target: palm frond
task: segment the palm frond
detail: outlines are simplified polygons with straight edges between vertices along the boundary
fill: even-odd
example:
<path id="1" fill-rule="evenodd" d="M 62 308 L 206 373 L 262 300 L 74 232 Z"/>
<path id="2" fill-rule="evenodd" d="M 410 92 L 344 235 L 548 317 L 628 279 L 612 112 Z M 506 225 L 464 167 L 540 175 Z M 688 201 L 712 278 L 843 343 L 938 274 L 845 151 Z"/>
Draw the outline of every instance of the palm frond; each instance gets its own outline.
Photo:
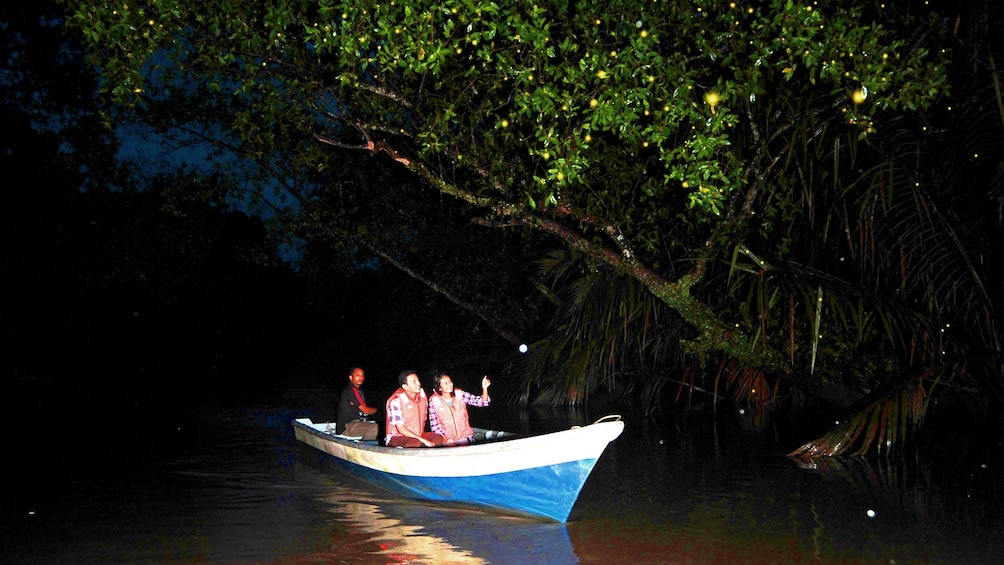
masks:
<path id="1" fill-rule="evenodd" d="M 806 443 L 787 455 L 796 459 L 809 460 L 821 457 L 831 457 L 844 454 L 860 456 L 874 448 L 878 454 L 889 453 L 893 447 L 902 443 L 922 422 L 927 411 L 931 391 L 924 386 L 928 383 L 932 390 L 949 368 L 944 366 L 920 374 L 903 385 L 873 400 L 861 409 L 855 412 L 845 421 L 838 424 L 821 438 Z"/>
<path id="2" fill-rule="evenodd" d="M 532 345 L 519 373 L 524 392 L 520 396 L 521 401 L 554 405 L 585 403 L 592 392 L 599 388 L 614 389 L 618 376 L 640 380 L 647 411 L 651 410 L 665 385 L 665 375 L 658 372 L 637 372 L 635 368 L 672 359 L 678 348 L 679 325 L 674 323 L 665 306 L 634 280 L 591 265 L 566 251 L 553 251 L 538 264 L 542 284 L 547 286 L 557 308 L 546 339 Z"/>

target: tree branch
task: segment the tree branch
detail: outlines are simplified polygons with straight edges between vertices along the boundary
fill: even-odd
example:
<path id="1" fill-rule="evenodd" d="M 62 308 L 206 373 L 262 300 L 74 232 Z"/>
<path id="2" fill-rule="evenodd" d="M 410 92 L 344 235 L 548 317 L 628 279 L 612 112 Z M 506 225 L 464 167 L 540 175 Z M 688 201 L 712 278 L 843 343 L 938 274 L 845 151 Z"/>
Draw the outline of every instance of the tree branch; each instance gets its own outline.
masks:
<path id="1" fill-rule="evenodd" d="M 521 343 L 521 339 L 512 331 L 504 327 L 476 306 L 458 297 L 441 285 L 421 275 L 397 259 L 393 255 L 370 243 L 364 242 L 365 246 L 380 257 L 392 264 L 396 268 L 434 291 L 459 307 L 473 314 L 484 322 L 497 334 L 514 345 Z"/>

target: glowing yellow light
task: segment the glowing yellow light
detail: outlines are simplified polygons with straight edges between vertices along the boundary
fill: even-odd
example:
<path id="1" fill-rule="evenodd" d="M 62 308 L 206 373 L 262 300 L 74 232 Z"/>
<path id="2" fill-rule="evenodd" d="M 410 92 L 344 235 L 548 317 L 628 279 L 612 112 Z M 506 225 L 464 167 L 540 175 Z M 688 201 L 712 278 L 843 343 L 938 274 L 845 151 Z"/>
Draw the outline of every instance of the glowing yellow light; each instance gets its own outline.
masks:
<path id="1" fill-rule="evenodd" d="M 705 100 L 710 107 L 712 114 L 716 114 L 716 106 L 720 103 L 720 98 L 718 94 L 712 91 L 705 94 Z"/>
<path id="2" fill-rule="evenodd" d="M 597 107 L 599 103 L 597 99 L 594 98 L 589 100 L 589 105 L 591 108 L 595 108 Z"/>
<path id="3" fill-rule="evenodd" d="M 505 119 L 504 118 L 501 122 L 501 126 L 504 128 L 505 128 L 509 126 L 509 121 Z"/>
<path id="4" fill-rule="evenodd" d="M 867 95 L 867 91 L 862 89 L 857 89 L 852 92 L 851 98 L 853 103 L 859 105 L 865 102 Z"/>

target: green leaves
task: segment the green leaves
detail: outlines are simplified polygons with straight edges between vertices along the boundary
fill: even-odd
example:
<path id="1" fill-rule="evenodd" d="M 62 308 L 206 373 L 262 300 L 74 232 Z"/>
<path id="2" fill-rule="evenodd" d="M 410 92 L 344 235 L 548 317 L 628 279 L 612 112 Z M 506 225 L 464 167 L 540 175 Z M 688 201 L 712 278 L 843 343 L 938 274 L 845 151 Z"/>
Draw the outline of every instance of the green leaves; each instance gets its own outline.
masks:
<path id="1" fill-rule="evenodd" d="M 151 0 L 137 7 L 97 0 L 74 0 L 70 23 L 82 32 L 95 64 L 102 68 L 107 93 L 121 104 L 155 103 L 161 92 L 194 79 L 213 84 L 223 107 L 234 108 L 231 125 L 252 157 L 295 164 L 297 171 L 338 171 L 336 153 L 349 152 L 421 178 L 482 225 L 533 227 L 591 256 L 596 263 L 630 276 L 699 331 L 686 351 L 700 358 L 713 350 L 767 365 L 787 348 L 759 335 L 774 350 L 749 353 L 751 340 L 716 314 L 727 311 L 730 295 L 714 303 L 721 286 L 698 289 L 716 311 L 690 294 L 711 260 L 753 237 L 763 240 L 763 255 L 774 264 L 795 257 L 815 265 L 834 253 L 836 233 L 848 226 L 831 220 L 848 207 L 837 192 L 865 175 L 849 165 L 854 152 L 871 155 L 878 122 L 894 112 L 928 107 L 948 90 L 945 56 L 936 42 L 938 28 L 892 8 L 831 1 L 810 4 L 770 0 L 753 5 L 712 0 L 569 2 L 547 0 L 531 3 L 466 0 L 241 1 Z M 827 363 L 828 344 L 806 331 L 804 345 L 818 344 L 818 363 Z M 764 291 L 759 298 L 763 313 L 778 295 Z M 323 197 L 306 189 L 299 195 L 307 205 Z M 360 190 L 361 198 L 383 203 L 383 197 Z M 813 319 L 827 323 L 833 307 Z"/>
<path id="2" fill-rule="evenodd" d="M 231 73 L 236 81 L 269 80 L 308 113 L 313 95 L 332 87 L 362 89 L 338 118 L 390 132 L 408 132 L 418 154 L 429 156 L 457 147 L 478 146 L 461 152 L 486 173 L 485 186 L 504 186 L 514 181 L 525 183 L 532 200 L 557 202 L 552 182 L 562 186 L 563 204 L 583 207 L 581 214 L 597 214 L 583 195 L 598 182 L 634 185 L 600 164 L 630 160 L 650 178 L 666 178 L 667 189 L 686 191 L 690 220 L 701 222 L 719 217 L 730 194 L 744 188 L 743 180 L 752 164 L 730 141 L 770 113 L 774 105 L 762 96 L 768 83 L 775 97 L 804 96 L 808 89 L 845 101 L 843 119 L 869 132 L 872 111 L 926 105 L 930 93 L 944 92 L 944 80 L 929 70 L 939 64 L 927 51 L 900 52 L 904 44 L 852 9 L 834 10 L 779 1 L 757 8 L 711 2 L 587 3 L 568 11 L 562 1 L 509 6 L 478 0 L 439 2 L 338 2 L 276 1 L 257 6 L 222 1 L 209 9 L 194 0 L 151 1 L 140 9 L 95 2 L 74 2 L 72 24 L 80 28 L 106 71 L 109 92 L 119 101 L 132 104 L 143 91 L 146 65 L 158 50 L 182 43 L 206 73 Z M 650 209 L 636 218 L 611 218 L 654 225 L 669 223 L 680 210 L 668 206 L 663 213 Z M 500 154 L 525 153 L 532 157 L 518 167 L 494 168 Z M 867 87 L 867 103 L 852 104 L 851 94 Z M 490 153 L 482 153 L 488 135 L 496 136 Z"/>

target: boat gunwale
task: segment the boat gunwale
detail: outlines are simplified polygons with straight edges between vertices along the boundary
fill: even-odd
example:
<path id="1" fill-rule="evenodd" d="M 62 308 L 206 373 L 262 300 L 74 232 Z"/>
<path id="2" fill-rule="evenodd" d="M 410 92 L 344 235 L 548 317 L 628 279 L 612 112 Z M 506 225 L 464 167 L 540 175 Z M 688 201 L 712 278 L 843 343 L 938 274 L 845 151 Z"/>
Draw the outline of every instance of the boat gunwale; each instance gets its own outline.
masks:
<path id="1" fill-rule="evenodd" d="M 624 421 L 620 420 L 600 420 L 592 424 L 533 435 L 523 435 L 480 428 L 474 428 L 475 434 L 487 432 L 498 433 L 512 436 L 486 440 L 468 445 L 431 448 L 413 448 L 391 447 L 367 443 L 357 440 L 340 437 L 317 427 L 330 424 L 323 422 L 314 422 L 308 418 L 299 418 L 294 420 L 294 427 L 309 433 L 324 441 L 335 443 L 356 450 L 407 457 L 425 457 L 464 456 L 493 453 L 503 450 L 529 449 L 558 440 L 558 436 L 568 436 L 567 441 L 582 438 L 592 438 L 596 426 L 621 428 L 616 433 L 610 432 L 609 442 L 619 436 L 623 430 Z"/>

